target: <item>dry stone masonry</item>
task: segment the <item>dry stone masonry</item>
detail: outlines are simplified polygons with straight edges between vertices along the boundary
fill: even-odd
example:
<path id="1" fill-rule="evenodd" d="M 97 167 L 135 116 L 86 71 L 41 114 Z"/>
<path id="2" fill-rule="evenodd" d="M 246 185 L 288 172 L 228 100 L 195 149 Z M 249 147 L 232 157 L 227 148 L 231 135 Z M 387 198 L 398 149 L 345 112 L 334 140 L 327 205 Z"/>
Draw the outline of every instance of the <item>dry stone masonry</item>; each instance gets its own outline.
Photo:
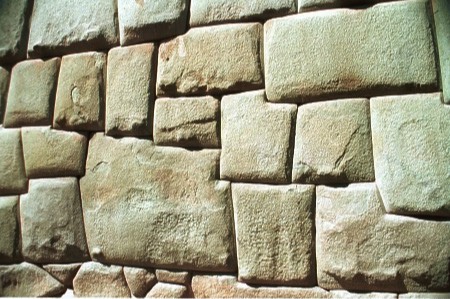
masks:
<path id="1" fill-rule="evenodd" d="M 450 298 L 450 73 L 450 0 L 195 0 L 1 0 L 0 5 L 0 297 L 19 296 L 195 298 Z"/>

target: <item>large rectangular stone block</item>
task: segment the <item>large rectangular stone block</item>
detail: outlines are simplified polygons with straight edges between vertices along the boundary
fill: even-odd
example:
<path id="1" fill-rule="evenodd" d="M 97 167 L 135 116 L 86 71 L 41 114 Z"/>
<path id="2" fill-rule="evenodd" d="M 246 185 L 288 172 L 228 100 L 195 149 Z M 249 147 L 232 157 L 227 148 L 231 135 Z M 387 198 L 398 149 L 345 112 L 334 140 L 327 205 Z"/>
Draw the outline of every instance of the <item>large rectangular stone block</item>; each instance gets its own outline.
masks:
<path id="1" fill-rule="evenodd" d="M 28 185 L 28 181 L 25 172 L 24 159 L 23 154 L 21 133 L 20 129 L 5 129 L 0 127 L 0 143 L 1 147 L 0 154 L 0 195 L 14 195 L 26 192 Z"/>
<path id="2" fill-rule="evenodd" d="M 307 13 L 271 20 L 265 23 L 264 31 L 265 82 L 268 100 L 278 102 L 306 102 L 347 97 L 364 97 L 377 95 L 435 91 L 438 87 L 436 63 L 429 3 L 423 0 L 382 3 L 366 9 L 351 10 L 347 9 L 329 10 Z"/>

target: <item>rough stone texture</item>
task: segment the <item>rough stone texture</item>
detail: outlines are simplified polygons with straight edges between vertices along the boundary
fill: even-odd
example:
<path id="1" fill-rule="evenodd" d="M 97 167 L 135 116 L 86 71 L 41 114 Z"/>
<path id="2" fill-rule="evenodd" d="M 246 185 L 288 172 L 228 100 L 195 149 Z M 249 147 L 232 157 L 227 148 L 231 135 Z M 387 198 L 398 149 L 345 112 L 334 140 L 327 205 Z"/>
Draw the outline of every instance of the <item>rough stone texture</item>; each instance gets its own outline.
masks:
<path id="1" fill-rule="evenodd" d="M 82 264 L 83 263 L 73 263 L 71 264 L 55 264 L 43 265 L 44 270 L 45 270 L 51 275 L 64 285 L 65 287 L 69 288 L 73 288 L 73 280 L 75 276 L 80 268 Z"/>
<path id="2" fill-rule="evenodd" d="M 316 222 L 316 233 L 317 274 L 319 286 L 328 289 L 344 288 L 348 290 L 367 291 L 402 292 L 446 291 L 450 288 L 449 281 L 450 273 L 448 263 L 450 256 L 450 221 L 439 221 L 421 220 L 409 217 L 385 214 L 384 208 L 375 184 L 367 183 L 363 184 L 352 184 L 345 188 L 334 188 L 322 186 L 317 187 Z"/>
<path id="3" fill-rule="evenodd" d="M 264 83 L 263 78 L 262 39 L 263 29 L 260 23 L 249 23 L 247 24 L 228 24 L 202 28 L 193 28 L 183 35 L 161 44 L 159 49 L 157 83 L 156 92 L 158 96 L 164 96 L 214 94 L 228 92 L 234 92 L 262 88 Z"/>
<path id="4" fill-rule="evenodd" d="M 21 133 L 20 129 L 8 129 L 0 128 L 0 182 L 0 195 L 7 195 L 18 194 L 26 192 L 28 183 L 25 173 L 25 169 L 22 146 Z"/>
<path id="5" fill-rule="evenodd" d="M 435 27 L 436 33 L 440 64 L 440 71 L 442 80 L 441 83 L 443 91 L 444 97 L 444 101 L 446 104 L 450 104 L 450 35 L 449 31 L 450 25 L 450 1 L 446 0 L 431 0 L 432 5 L 434 14 Z"/>
<path id="6" fill-rule="evenodd" d="M 155 106 L 154 127 L 153 131 L 154 135 L 154 142 L 158 145 L 192 147 L 215 148 L 220 147 L 220 127 L 219 123 L 220 111 L 220 101 L 210 96 L 205 97 L 187 98 L 161 98 L 157 99 Z"/>
<path id="7" fill-rule="evenodd" d="M 159 282 L 173 283 L 178 284 L 182 284 L 187 285 L 190 283 L 191 277 L 190 273 L 185 271 L 178 271 L 178 272 L 159 269 L 157 269 L 156 272 L 156 276 Z"/>
<path id="8" fill-rule="evenodd" d="M 144 297 L 149 291 L 157 282 L 157 278 L 156 278 L 155 274 L 146 269 L 141 268 L 129 267 L 124 267 L 123 270 L 127 284 L 130 289 L 132 295 L 136 297 Z"/>
<path id="9" fill-rule="evenodd" d="M 299 107 L 297 116 L 296 131 L 293 165 L 293 181 L 320 184 L 326 184 L 375 181 L 374 172 L 370 120 L 370 105 L 368 99 L 349 99 L 307 104 Z"/>
<path id="10" fill-rule="evenodd" d="M 84 261 L 89 258 L 87 250 L 87 246 L 84 233 L 81 203 L 77 178 L 68 178 L 38 179 L 30 180 L 28 194 L 20 196 L 20 215 L 22 235 L 22 252 L 25 259 L 37 263 L 67 263 Z"/>
<path id="11" fill-rule="evenodd" d="M 21 62 L 15 65 L 12 70 L 10 85 L 3 123 L 5 127 L 36 126 L 45 125 L 52 125 L 52 120 L 53 110 L 58 74 L 61 58 L 54 58 L 45 61 L 41 60 L 30 60 Z"/>
<path id="12" fill-rule="evenodd" d="M 312 11 L 312 10 L 325 9 L 344 7 L 356 6 L 365 5 L 372 5 L 381 2 L 394 1 L 392 0 L 298 0 L 299 12 Z"/>
<path id="13" fill-rule="evenodd" d="M 74 290 L 74 295 L 77 297 L 131 297 L 131 294 L 126 282 L 123 272 L 123 268 L 119 266 L 109 266 L 94 262 L 88 262 L 83 264 L 75 277 L 73 282 Z"/>
<path id="14" fill-rule="evenodd" d="M 90 141 L 85 175 L 81 180 L 81 190 L 86 231 L 89 248 L 92 256 L 100 261 L 140 266 L 227 272 L 236 271 L 233 238 L 230 183 L 216 180 L 218 172 L 220 150 L 188 151 L 180 148 L 164 147 L 155 147 L 152 141 L 133 138 L 114 139 L 98 133 Z M 132 169 L 125 173 L 123 169 Z"/>
<path id="15" fill-rule="evenodd" d="M 7 97 L 8 89 L 9 85 L 10 73 L 6 68 L 0 67 L 0 126 L 3 122 L 3 118 Z"/>
<path id="16" fill-rule="evenodd" d="M 220 178 L 235 181 L 247 181 L 265 183 L 286 183 L 290 181 L 294 134 L 297 106 L 290 104 L 274 104 L 265 102 L 264 91 L 255 91 L 225 96 L 221 100 L 221 122 L 222 150 L 220 162 Z"/>
<path id="17" fill-rule="evenodd" d="M 447 299 L 450 297 L 450 293 L 406 293 L 404 294 L 399 294 L 398 298 L 401 299 Z"/>
<path id="18" fill-rule="evenodd" d="M 187 297 L 188 293 L 188 291 L 186 287 L 181 285 L 171 284 L 158 282 L 151 290 L 147 295 L 146 297 L 149 298 L 183 298 Z"/>
<path id="19" fill-rule="evenodd" d="M 62 58 L 56 94 L 55 107 L 53 123 L 53 127 L 69 130 L 99 131 L 104 129 L 104 112 L 106 69 L 106 54 L 97 52 L 88 52 L 86 53 L 67 55 Z"/>
<path id="20" fill-rule="evenodd" d="M 23 150 L 25 161 L 25 168 L 27 177 L 32 178 L 46 177 L 69 176 L 83 176 L 84 170 L 87 146 L 87 139 L 85 136 L 75 132 L 69 132 L 52 129 L 48 127 L 31 127 L 22 129 Z"/>
<path id="21" fill-rule="evenodd" d="M 27 29 L 29 12 L 32 2 L 28 0 L 2 0 L 0 3 L 0 64 L 10 64 L 26 58 L 26 45 L 28 34 Z"/>
<path id="22" fill-rule="evenodd" d="M 18 218 L 19 202 L 19 196 L 5 196 L 0 198 L 0 234 L 1 238 L 0 247 L 0 264 L 6 264 L 13 263 L 17 258 L 19 251 L 20 234 L 20 230 Z"/>
<path id="23" fill-rule="evenodd" d="M 120 41 L 121 45 L 128 45 L 132 44 L 158 40 L 177 35 L 183 34 L 186 29 L 188 8 L 188 1 L 184 0 L 158 1 L 144 0 L 140 1 L 118 0 L 118 13 L 119 19 Z"/>
<path id="24" fill-rule="evenodd" d="M 109 51 L 108 58 L 106 99 L 106 133 L 109 135 L 132 136 L 149 136 L 152 132 L 152 121 L 151 116 L 154 103 L 154 86 L 156 78 L 156 61 L 157 49 L 154 44 L 143 44 L 121 48 L 115 48 Z"/>
<path id="25" fill-rule="evenodd" d="M 264 43 L 265 69 L 265 83 L 268 100 L 278 102 L 283 101 L 306 102 L 344 97 L 367 96 L 419 91 L 432 91 L 437 89 L 437 77 L 435 56 L 429 14 L 429 4 L 424 0 L 402 1 L 376 5 L 367 9 L 353 10 L 327 10 L 315 13 L 307 13 L 268 21 L 265 25 Z"/>
<path id="26" fill-rule="evenodd" d="M 238 282 L 235 276 L 202 276 L 194 276 L 192 280 L 192 288 L 196 298 L 331 298 L 331 295 L 325 290 L 318 287 L 309 288 L 279 287 L 252 287 L 246 284 Z"/>
<path id="27" fill-rule="evenodd" d="M 450 107 L 441 103 L 441 97 L 440 93 L 383 97 L 371 99 L 372 134 L 376 180 L 386 209 L 388 213 L 411 215 L 427 215 L 450 216 L 450 156 Z"/>
<path id="28" fill-rule="evenodd" d="M 32 264 L 25 262 L 9 266 L 0 266 L 0 292 L 1 296 L 10 297 L 43 297 L 60 296 L 66 291 L 65 287 L 44 270 Z"/>
<path id="29" fill-rule="evenodd" d="M 86 0 L 71 1 L 73 0 L 34 0 L 33 14 L 31 21 L 30 35 L 28 45 L 28 54 L 32 57 L 57 56 L 79 52 L 91 51 L 110 48 L 119 44 L 119 37 L 116 31 L 117 17 L 117 9 L 115 0 L 96 1 Z"/>
<path id="30" fill-rule="evenodd" d="M 236 234 L 236 240 L 239 275 L 239 280 L 249 283 L 268 285 L 293 285 L 314 286 L 316 282 L 314 260 L 314 197 L 315 189 L 313 185 L 296 185 L 280 186 L 249 184 L 232 184 L 232 193 Z"/>
<path id="31" fill-rule="evenodd" d="M 190 27 L 215 24 L 220 23 L 265 20 L 271 18 L 278 17 L 296 12 L 297 8 L 296 9 L 297 0 L 268 0 L 264 1 L 256 0 L 191 0 L 190 9 Z"/>

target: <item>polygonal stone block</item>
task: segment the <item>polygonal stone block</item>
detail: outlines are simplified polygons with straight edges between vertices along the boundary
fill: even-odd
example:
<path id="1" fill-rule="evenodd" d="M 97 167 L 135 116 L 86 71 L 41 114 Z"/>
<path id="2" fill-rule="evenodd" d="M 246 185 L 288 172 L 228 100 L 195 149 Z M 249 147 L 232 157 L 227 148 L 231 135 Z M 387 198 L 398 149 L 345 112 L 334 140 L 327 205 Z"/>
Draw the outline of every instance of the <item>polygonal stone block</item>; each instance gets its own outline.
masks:
<path id="1" fill-rule="evenodd" d="M 1 238 L 0 247 L 0 263 L 3 264 L 8 263 L 12 263 L 17 260 L 19 252 L 20 232 L 20 228 L 18 219 L 19 203 L 19 196 L 0 196 L 0 234 Z"/>
<path id="2" fill-rule="evenodd" d="M 21 134 L 21 129 L 8 129 L 0 128 L 0 142 L 1 146 L 0 155 L 0 195 L 9 195 L 18 194 L 26 192 L 28 185 L 28 181 L 25 174 L 25 170 Z"/>

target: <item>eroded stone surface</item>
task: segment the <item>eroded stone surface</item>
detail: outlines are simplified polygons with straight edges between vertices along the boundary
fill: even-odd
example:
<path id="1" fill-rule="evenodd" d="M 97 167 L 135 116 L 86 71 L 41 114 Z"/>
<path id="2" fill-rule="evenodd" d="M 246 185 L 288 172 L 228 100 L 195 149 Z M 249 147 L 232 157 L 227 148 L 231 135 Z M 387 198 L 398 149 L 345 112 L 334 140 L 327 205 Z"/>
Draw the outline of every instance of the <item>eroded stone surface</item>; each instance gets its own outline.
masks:
<path id="1" fill-rule="evenodd" d="M 152 132 L 152 121 L 151 116 L 154 103 L 154 86 L 156 78 L 156 57 L 157 49 L 154 44 L 142 44 L 133 46 L 115 48 L 109 51 L 108 56 L 106 102 L 106 126 L 105 130 L 108 135 L 132 136 L 150 136 Z"/>
<path id="2" fill-rule="evenodd" d="M 265 23 L 264 48 L 265 70 L 265 83 L 268 100 L 277 102 L 284 101 L 305 102 L 346 97 L 407 93 L 415 91 L 432 91 L 437 89 L 437 76 L 435 55 L 427 0 L 391 2 L 359 10 L 326 10 L 270 20 Z"/>
<path id="3" fill-rule="evenodd" d="M 146 298 L 183 298 L 187 297 L 188 293 L 188 291 L 186 287 L 182 285 L 171 284 L 158 282 L 151 290 L 147 295 Z"/>
<path id="4" fill-rule="evenodd" d="M 121 45 L 127 45 L 158 40 L 182 34 L 186 30 L 188 6 L 188 2 L 184 0 L 158 1 L 140 1 L 118 0 L 118 13 L 119 19 L 120 41 Z"/>
<path id="5" fill-rule="evenodd" d="M 232 183 L 232 194 L 235 217 L 237 255 L 238 255 L 239 280 L 245 282 L 266 285 L 292 285 L 315 286 L 314 248 L 313 244 L 314 236 L 314 195 L 315 189 L 313 185 L 296 185 L 280 186 L 249 184 L 240 184 Z"/>
<path id="6" fill-rule="evenodd" d="M 25 170 L 23 154 L 21 133 L 20 129 L 8 129 L 0 128 L 0 142 L 1 146 L 0 155 L 0 195 L 8 195 L 24 193 L 27 189 L 28 181 L 25 174 Z"/>
<path id="7" fill-rule="evenodd" d="M 263 87 L 262 35 L 263 29 L 260 23 L 249 23 L 247 24 L 229 24 L 200 28 L 193 28 L 183 35 L 161 44 L 159 50 L 158 64 L 157 87 L 156 91 L 158 96 L 196 95 L 243 91 L 250 89 L 257 89 Z"/>
<path id="8" fill-rule="evenodd" d="M 71 264 L 55 264 L 43 265 L 43 268 L 65 286 L 68 288 L 73 288 L 73 280 L 75 276 L 82 264 L 83 263 L 73 263 Z"/>
<path id="9" fill-rule="evenodd" d="M 54 58 L 47 60 L 30 60 L 21 62 L 15 65 L 12 70 L 10 84 L 3 125 L 6 127 L 52 125 L 52 119 L 58 74 L 61 58 Z"/>
<path id="10" fill-rule="evenodd" d="M 25 259 L 37 263 L 68 263 L 81 261 L 85 261 L 89 258 L 84 234 L 82 212 L 78 182 L 77 178 L 68 178 L 37 179 L 30 180 L 28 193 L 20 197 L 20 213 L 22 237 L 22 252 Z"/>
<path id="11" fill-rule="evenodd" d="M 385 213 L 376 185 L 372 183 L 352 184 L 345 188 L 337 188 L 318 186 L 316 192 L 316 230 L 317 275 L 319 286 L 328 289 L 336 289 L 343 288 L 348 290 L 365 291 L 404 292 L 444 291 L 448 290 L 450 273 L 448 266 L 448 262 L 450 258 L 450 221 L 439 221 L 421 220 L 409 217 L 394 215 Z"/>
<path id="12" fill-rule="evenodd" d="M 221 126 L 222 148 L 220 163 L 220 178 L 235 181 L 246 181 L 266 183 L 286 183 L 290 181 L 291 175 L 291 164 L 293 148 L 294 128 L 297 106 L 290 104 L 274 104 L 265 102 L 264 91 L 255 91 L 225 96 L 221 100 Z"/>
<path id="13" fill-rule="evenodd" d="M 53 122 L 53 127 L 69 130 L 75 130 L 96 131 L 103 130 L 104 124 L 104 108 L 105 94 L 106 72 L 106 54 L 97 52 L 88 52 L 86 53 L 67 55 L 62 58 L 55 103 L 55 108 Z"/>
<path id="14" fill-rule="evenodd" d="M 124 267 L 123 270 L 127 283 L 132 295 L 136 297 L 145 297 L 145 296 L 153 286 L 157 283 L 157 279 L 154 273 L 146 269 L 141 268 L 129 267 Z"/>
<path id="15" fill-rule="evenodd" d="M 64 286 L 44 270 L 32 264 L 25 262 L 9 266 L 0 266 L 0 295 L 7 297 L 45 297 L 60 296 L 67 290 Z"/>
<path id="16" fill-rule="evenodd" d="M 99 133 L 90 140 L 86 171 L 86 175 L 80 180 L 87 239 L 91 254 L 96 259 L 100 261 L 140 266 L 227 272 L 236 270 L 234 253 L 230 186 L 229 182 L 217 181 L 220 150 L 189 151 L 179 148 L 154 146 L 152 141 L 133 138 L 114 139 Z M 124 172 L 123 168 L 131 171 Z"/>
<path id="17" fill-rule="evenodd" d="M 264 1 L 256 0 L 236 0 L 232 1 L 226 0 L 191 0 L 190 7 L 190 26 L 197 26 L 240 21 L 249 21 L 264 20 L 289 14 L 296 12 L 296 8 L 297 0 L 268 0 Z"/>
<path id="18" fill-rule="evenodd" d="M 20 230 L 19 225 L 18 217 L 19 203 L 19 196 L 2 196 L 0 199 L 0 234 L 1 238 L 0 247 L 0 263 L 5 264 L 13 263 L 17 258 L 19 251 Z"/>
<path id="19" fill-rule="evenodd" d="M 119 37 L 116 31 L 117 15 L 117 9 L 115 0 L 96 1 L 86 0 L 73 1 L 71 0 L 34 0 L 33 15 L 31 22 L 30 35 L 28 45 L 28 54 L 32 57 L 59 56 L 67 54 L 105 49 L 119 44 Z"/>
<path id="20" fill-rule="evenodd" d="M 156 272 L 156 276 L 159 282 L 173 283 L 178 284 L 182 284 L 187 285 L 190 283 L 191 277 L 190 273 L 185 271 L 171 271 L 159 269 L 157 269 Z"/>
<path id="21" fill-rule="evenodd" d="M 392 213 L 410 215 L 427 215 L 450 216 L 450 163 L 450 107 L 441 103 L 441 96 L 438 92 L 434 94 L 425 94 L 372 98 L 371 106 L 372 132 L 376 180 L 387 212 Z"/>
<path id="22" fill-rule="evenodd" d="M 10 73 L 6 68 L 0 67 L 0 124 L 4 123 L 3 122 L 3 118 L 7 97 L 8 89 L 9 85 Z"/>
<path id="23" fill-rule="evenodd" d="M 88 262 L 83 264 L 75 277 L 73 282 L 74 290 L 74 295 L 77 297 L 131 297 L 130 291 L 127 285 L 123 272 L 123 267 L 119 266 L 109 266 L 94 262 Z"/>
<path id="24" fill-rule="evenodd" d="M 306 104 L 299 107 L 297 117 L 294 155 L 293 164 L 293 181 L 306 183 L 325 184 L 374 181 L 374 172 L 370 123 L 370 114 L 369 99 L 349 99 Z"/>
<path id="25" fill-rule="evenodd" d="M 158 98 L 155 104 L 154 129 L 154 140 L 157 145 L 192 147 L 217 148 L 220 147 L 220 128 L 219 124 L 220 110 L 220 101 L 210 96 L 205 97 L 185 98 Z"/>

